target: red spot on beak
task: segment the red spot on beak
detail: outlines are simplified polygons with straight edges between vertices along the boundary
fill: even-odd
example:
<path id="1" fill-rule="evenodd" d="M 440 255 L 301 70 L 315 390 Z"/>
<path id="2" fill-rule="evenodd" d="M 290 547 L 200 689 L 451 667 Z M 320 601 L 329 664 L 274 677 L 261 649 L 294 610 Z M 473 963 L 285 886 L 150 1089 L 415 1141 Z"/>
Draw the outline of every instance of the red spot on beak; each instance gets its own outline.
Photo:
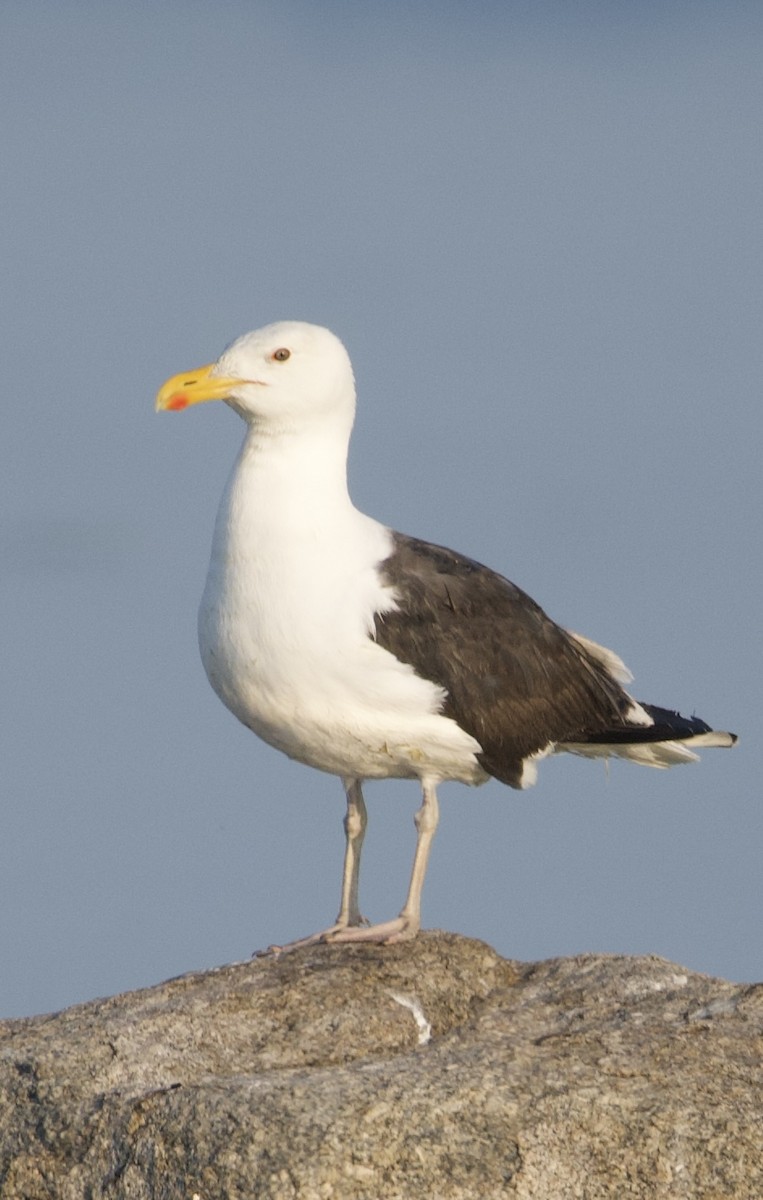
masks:
<path id="1" fill-rule="evenodd" d="M 178 411 L 187 407 L 189 403 L 187 398 L 184 394 L 180 393 L 172 397 L 172 398 L 166 407 L 171 411 Z"/>

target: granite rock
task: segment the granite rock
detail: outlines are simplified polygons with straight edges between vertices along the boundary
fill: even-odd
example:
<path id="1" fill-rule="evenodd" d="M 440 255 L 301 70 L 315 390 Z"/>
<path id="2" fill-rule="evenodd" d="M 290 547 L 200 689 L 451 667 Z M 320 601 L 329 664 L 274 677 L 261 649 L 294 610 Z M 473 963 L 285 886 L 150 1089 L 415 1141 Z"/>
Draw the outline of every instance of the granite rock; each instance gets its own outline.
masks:
<path id="1" fill-rule="evenodd" d="M 189 975 L 147 989 L 77 1006 L 58 1014 L 0 1023 L 0 1197 L 4 1200 L 417 1200 L 668 1198 L 760 1200 L 763 1189 L 763 985 L 738 985 L 700 975 L 655 957 L 584 956 L 528 964 L 506 961 L 483 943 L 442 932 L 395 946 L 318 946 Z"/>

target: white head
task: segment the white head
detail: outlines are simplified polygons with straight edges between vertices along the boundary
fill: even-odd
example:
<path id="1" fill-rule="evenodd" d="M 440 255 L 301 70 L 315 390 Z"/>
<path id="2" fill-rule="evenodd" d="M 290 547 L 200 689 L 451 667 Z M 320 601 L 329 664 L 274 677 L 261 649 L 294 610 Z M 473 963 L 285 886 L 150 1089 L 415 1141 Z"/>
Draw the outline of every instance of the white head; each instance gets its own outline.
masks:
<path id="1" fill-rule="evenodd" d="M 342 342 L 326 328 L 303 322 L 285 321 L 272 324 L 240 337 L 230 344 L 216 362 L 173 377 L 164 384 L 157 396 L 156 409 L 178 411 L 203 400 L 222 399 L 249 423 L 264 433 L 295 431 L 318 423 L 335 424 L 350 429 L 354 414 L 355 392 L 351 363 Z"/>

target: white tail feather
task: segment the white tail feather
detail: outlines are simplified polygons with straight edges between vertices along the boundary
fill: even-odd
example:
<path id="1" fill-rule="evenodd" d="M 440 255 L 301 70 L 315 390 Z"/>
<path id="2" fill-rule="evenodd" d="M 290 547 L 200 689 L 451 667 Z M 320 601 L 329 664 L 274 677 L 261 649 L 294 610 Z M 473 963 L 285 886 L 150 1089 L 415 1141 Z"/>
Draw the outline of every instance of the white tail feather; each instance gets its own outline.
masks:
<path id="1" fill-rule="evenodd" d="M 727 745 L 732 743 L 726 742 L 717 742 L 709 743 L 701 741 L 706 735 L 698 735 L 698 737 L 680 741 L 620 743 L 560 743 L 557 747 L 557 751 L 564 751 L 591 758 L 620 757 L 641 765 L 662 769 L 688 762 L 698 761 L 700 757 L 689 748 L 689 744 L 699 742 L 700 744 Z"/>

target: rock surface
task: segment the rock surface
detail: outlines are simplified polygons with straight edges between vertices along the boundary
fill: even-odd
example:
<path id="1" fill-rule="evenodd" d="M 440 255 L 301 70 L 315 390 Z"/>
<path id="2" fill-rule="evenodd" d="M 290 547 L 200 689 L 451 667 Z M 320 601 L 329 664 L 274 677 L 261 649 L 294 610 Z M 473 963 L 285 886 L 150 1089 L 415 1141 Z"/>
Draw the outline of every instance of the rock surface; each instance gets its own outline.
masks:
<path id="1" fill-rule="evenodd" d="M 591 955 L 526 965 L 502 960 L 486 944 L 432 932 L 398 947 L 323 946 L 185 976 L 150 989 L 81 1005 L 56 1015 L 0 1023 L 0 1195 L 3 1200 L 393 1200 L 667 1198 L 760 1200 L 763 1188 L 763 985 L 736 985 L 691 973 L 660 959 Z"/>

